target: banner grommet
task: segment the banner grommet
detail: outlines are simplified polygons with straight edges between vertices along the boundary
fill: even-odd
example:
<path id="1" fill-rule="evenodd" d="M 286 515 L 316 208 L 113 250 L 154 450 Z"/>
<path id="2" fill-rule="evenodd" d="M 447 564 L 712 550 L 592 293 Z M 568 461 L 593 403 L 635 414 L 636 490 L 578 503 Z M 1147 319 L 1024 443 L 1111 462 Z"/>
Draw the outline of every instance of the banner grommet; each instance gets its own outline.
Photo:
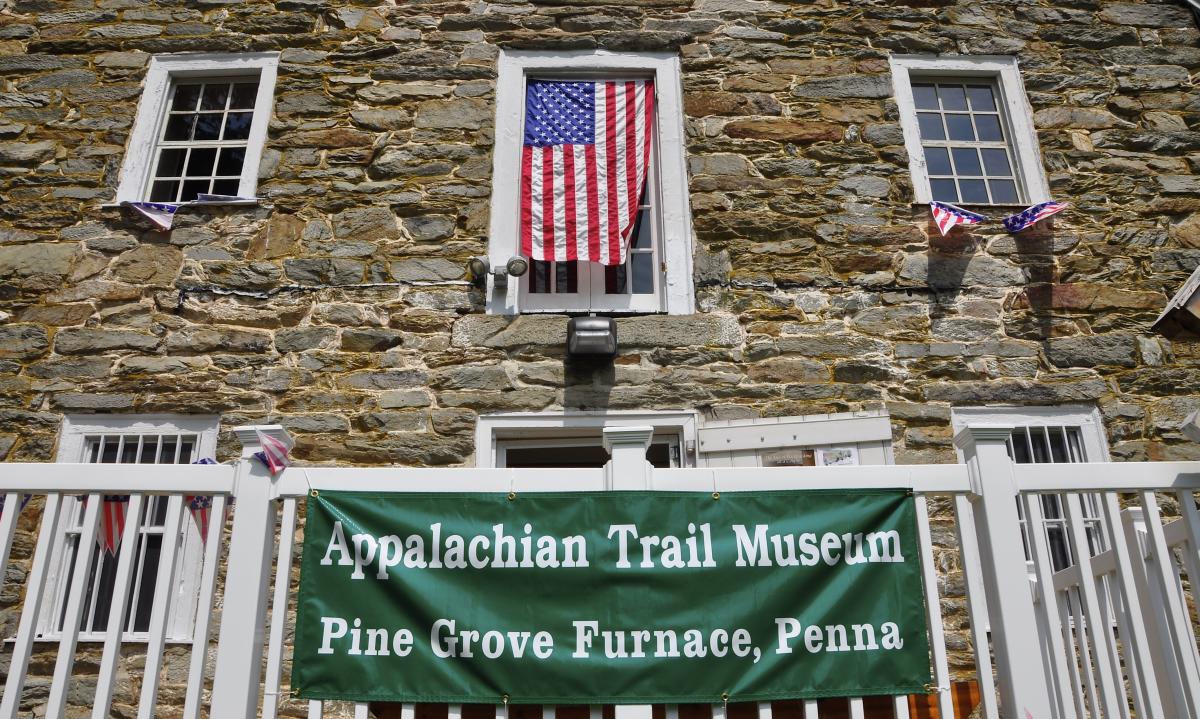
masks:
<path id="1" fill-rule="evenodd" d="M 515 501 L 515 500 L 517 496 L 515 492 L 516 491 L 510 491 L 507 495 L 507 500 L 511 502 L 511 501 Z"/>
<path id="2" fill-rule="evenodd" d="M 712 494 L 713 501 L 714 500 L 719 500 L 720 498 L 720 492 L 716 491 L 715 490 Z"/>

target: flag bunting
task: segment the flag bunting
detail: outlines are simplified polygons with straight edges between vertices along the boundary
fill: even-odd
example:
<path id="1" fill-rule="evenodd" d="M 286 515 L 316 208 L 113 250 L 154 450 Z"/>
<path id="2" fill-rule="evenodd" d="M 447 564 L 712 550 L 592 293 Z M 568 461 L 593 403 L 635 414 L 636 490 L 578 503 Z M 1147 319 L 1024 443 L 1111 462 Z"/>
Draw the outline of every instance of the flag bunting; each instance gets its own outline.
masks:
<path id="1" fill-rule="evenodd" d="M 1054 201 L 1048 201 L 1030 207 L 1019 213 L 1010 216 L 1003 219 L 1003 223 L 1007 231 L 1011 233 L 1018 233 L 1030 227 L 1041 220 L 1069 208 L 1069 203 L 1062 203 Z"/>
<path id="2" fill-rule="evenodd" d="M 930 206 L 934 221 L 941 235 L 944 236 L 957 225 L 961 224 L 965 225 L 976 224 L 987 220 L 988 218 L 980 214 L 968 211 L 951 204 L 935 201 L 931 201 Z"/>
<path id="3" fill-rule="evenodd" d="M 212 504 L 212 495 L 188 495 L 183 499 L 199 531 L 202 543 L 206 543 L 210 524 Z M 214 465 L 218 463 L 212 458 L 202 458 L 192 463 L 199 465 Z"/>
<path id="4" fill-rule="evenodd" d="M 289 465 L 289 448 L 285 443 L 260 430 L 256 430 L 258 439 L 262 447 L 262 451 L 254 453 L 254 457 L 260 460 L 268 469 L 272 475 L 277 474 Z"/>
<path id="5" fill-rule="evenodd" d="M 114 556 L 120 544 L 126 521 L 126 512 L 129 501 L 129 495 L 104 495 L 101 510 L 100 531 L 97 536 L 97 542 L 104 551 Z"/>
<path id="6" fill-rule="evenodd" d="M 564 81 L 532 80 L 527 83 L 524 132 L 520 169 L 519 212 L 521 252 L 532 260 L 561 262 L 583 260 L 609 265 L 623 265 L 648 172 L 654 115 L 654 84 L 649 81 Z"/>
<path id="7" fill-rule="evenodd" d="M 123 203 L 143 215 L 162 230 L 166 231 L 172 228 L 174 214 L 178 210 L 178 205 L 160 203 L 144 202 L 129 202 Z"/>
<path id="8" fill-rule="evenodd" d="M 24 494 L 22 497 L 17 510 L 18 514 L 24 509 L 29 502 L 32 496 L 31 494 Z M 0 516 L 2 516 L 5 505 L 7 494 L 0 493 Z"/>

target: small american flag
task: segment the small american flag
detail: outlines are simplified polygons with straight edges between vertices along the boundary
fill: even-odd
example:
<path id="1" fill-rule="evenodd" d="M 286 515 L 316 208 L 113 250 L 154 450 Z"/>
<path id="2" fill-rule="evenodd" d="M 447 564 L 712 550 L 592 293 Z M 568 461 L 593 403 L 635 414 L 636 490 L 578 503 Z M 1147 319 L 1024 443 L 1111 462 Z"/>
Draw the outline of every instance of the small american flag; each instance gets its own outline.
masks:
<path id="1" fill-rule="evenodd" d="M 955 226 L 961 224 L 976 224 L 988 220 L 985 216 L 968 211 L 951 204 L 935 201 L 931 201 L 930 206 L 934 221 L 941 235 L 945 236 Z"/>
<path id="2" fill-rule="evenodd" d="M 100 531 L 97 537 L 97 541 L 101 548 L 114 557 L 119 546 L 126 522 L 126 511 L 129 500 L 129 495 L 104 495 L 101 507 Z"/>
<path id="3" fill-rule="evenodd" d="M 254 453 L 254 456 L 266 465 L 270 473 L 274 475 L 286 468 L 289 463 L 289 449 L 285 443 L 267 434 L 260 430 L 256 430 L 259 441 L 262 447 L 262 451 Z"/>
<path id="4" fill-rule="evenodd" d="M 185 502 L 198 529 L 202 543 L 206 543 L 208 534 L 211 514 L 212 502 L 212 496 L 189 495 L 185 497 Z M 212 458 L 202 458 L 192 463 L 200 465 L 214 465 L 218 463 Z"/>
<path id="5" fill-rule="evenodd" d="M 534 260 L 551 261 L 585 260 L 618 266 L 625 262 L 627 244 L 637 216 L 637 206 L 647 179 L 654 113 L 654 83 L 647 81 L 597 81 L 583 82 L 532 80 L 527 83 L 524 137 L 521 159 L 519 230 L 522 254 Z"/>
<path id="6" fill-rule="evenodd" d="M 169 204 L 146 202 L 131 202 L 126 204 L 147 218 L 162 230 L 171 230 L 173 222 L 173 217 L 179 207 L 177 205 Z"/>
<path id="7" fill-rule="evenodd" d="M 202 543 L 206 543 L 211 516 L 212 500 L 212 496 L 202 496 L 190 495 L 185 497 L 185 501 L 193 519 L 197 525 Z"/>
<path id="8" fill-rule="evenodd" d="M 1002 221 L 1009 233 L 1018 233 L 1035 224 L 1040 220 L 1062 211 L 1069 207 L 1069 203 L 1061 203 L 1054 201 L 1048 201 L 1030 207 L 1017 214 L 1007 217 Z"/>

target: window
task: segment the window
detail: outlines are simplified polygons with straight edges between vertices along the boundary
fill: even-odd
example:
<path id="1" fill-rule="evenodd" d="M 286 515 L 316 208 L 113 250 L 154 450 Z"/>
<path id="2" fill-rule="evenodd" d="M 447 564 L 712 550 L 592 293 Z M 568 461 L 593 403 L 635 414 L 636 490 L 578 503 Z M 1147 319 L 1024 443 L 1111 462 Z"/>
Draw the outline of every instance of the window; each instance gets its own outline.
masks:
<path id="1" fill-rule="evenodd" d="M 612 267 L 585 261 L 532 261 L 526 275 L 498 282 L 493 278 L 489 287 L 489 313 L 543 312 L 647 312 L 692 313 L 694 304 L 691 264 L 691 232 L 684 156 L 681 91 L 678 56 L 664 53 L 617 53 L 602 51 L 544 53 L 501 50 L 499 62 L 489 261 L 493 268 L 502 268 L 509 258 L 519 254 L 522 216 L 519 197 L 523 142 L 527 125 L 525 96 L 530 82 L 652 82 L 655 90 L 653 118 L 646 186 L 639 197 L 626 263 Z M 565 238 L 569 220 L 562 214 L 544 221 Z"/>
<path id="2" fill-rule="evenodd" d="M 254 197 L 259 163 L 270 115 L 278 58 L 277 53 L 250 53 L 242 55 L 158 56 L 151 59 L 143 93 L 122 169 L 117 201 L 145 201 L 179 203 L 195 200 L 199 193 Z"/>
<path id="3" fill-rule="evenodd" d="M 183 418 L 78 416 L 65 420 L 58 458 L 59 462 L 156 464 L 185 464 L 213 456 L 219 419 L 215 417 Z M 66 498 L 52 553 L 47 597 L 39 622 L 39 638 L 54 639 L 62 632 L 68 597 L 75 591 L 84 591 L 84 608 L 79 638 L 83 641 L 102 641 L 114 603 L 117 560 L 98 546 L 79 547 L 85 505 L 79 498 Z M 124 598 L 127 618 L 123 638 L 136 641 L 147 637 L 155 593 L 164 589 L 155 585 L 167 511 L 167 497 L 147 497 L 141 517 L 137 518 L 137 544 L 134 550 L 135 563 L 128 593 Z M 170 588 L 177 593 L 168 617 L 167 638 L 176 641 L 189 641 L 195 620 L 196 600 L 203 550 L 196 523 L 184 520 L 175 578 Z M 92 552 L 92 567 L 86 587 L 72 587 L 73 568 L 81 550 Z"/>
<path id="4" fill-rule="evenodd" d="M 1011 424 L 1015 427 L 1007 442 L 1008 454 L 1014 463 L 1072 463 L 1108 461 L 1108 453 L 1099 414 L 1095 409 L 1079 408 L 1025 408 L 1019 409 L 982 408 L 953 410 L 954 432 L 972 424 Z M 1062 495 L 1042 492 L 1039 496 L 1042 506 L 1043 524 L 1053 568 L 1057 571 L 1072 566 L 1074 562 L 1069 541 L 1066 514 Z M 1080 494 L 1083 517 L 1091 553 L 1095 555 L 1105 549 L 1100 498 L 1094 494 Z M 1026 560 L 1031 558 L 1028 528 L 1022 505 L 1018 503 Z"/>
<path id="5" fill-rule="evenodd" d="M 605 412 L 541 413 L 514 413 L 480 416 L 476 428 L 476 467 L 511 468 L 602 467 L 608 460 L 608 453 L 603 446 L 602 431 L 604 427 L 629 426 L 653 426 L 655 430 L 646 459 L 657 468 L 696 467 L 695 457 L 697 417 L 694 412 L 675 412 L 609 411 Z"/>
<path id="6" fill-rule="evenodd" d="M 1014 57 L 939 57 L 891 56 L 894 84 L 917 202 L 925 203 L 934 200 L 959 204 L 992 205 L 1029 205 L 1050 199 L 1031 117 Z"/>

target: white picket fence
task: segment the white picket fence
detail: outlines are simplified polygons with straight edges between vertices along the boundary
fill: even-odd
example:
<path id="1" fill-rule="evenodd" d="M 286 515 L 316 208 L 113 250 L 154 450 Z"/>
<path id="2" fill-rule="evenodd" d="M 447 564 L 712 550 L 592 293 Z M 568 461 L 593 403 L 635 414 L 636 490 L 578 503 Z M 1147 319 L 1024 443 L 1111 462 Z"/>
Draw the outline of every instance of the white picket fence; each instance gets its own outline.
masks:
<path id="1" fill-rule="evenodd" d="M 1200 662 L 1194 632 L 1192 583 L 1200 576 L 1200 517 L 1193 492 L 1200 489 L 1199 462 L 1014 465 L 1005 447 L 1010 427 L 971 428 L 956 438 L 968 462 L 964 465 L 685 469 L 654 469 L 644 459 L 652 430 L 628 426 L 604 430 L 612 461 L 603 469 L 550 470 L 342 468 L 289 468 L 273 480 L 251 454 L 259 449 L 254 427 L 236 429 L 245 451 L 233 466 L 161 466 L 41 464 L 0 464 L 0 492 L 7 495 L 0 521 L 0 576 L 24 579 L 24 598 L 16 631 L 0 652 L 7 665 L 0 719 L 28 716 L 64 717 L 75 672 L 83 591 L 67 595 L 52 677 L 40 692 L 25 692 L 31 657 L 48 652 L 36 626 L 46 600 L 51 548 L 66 497 L 88 496 L 78 546 L 94 543 L 103 495 L 130 494 L 129 517 L 135 517 L 150 495 L 168 496 L 163 537 L 178 536 L 187 517 L 184 496 L 212 494 L 214 519 L 236 498 L 231 527 L 213 519 L 205 546 L 182 717 L 276 717 L 286 690 L 282 676 L 288 653 L 288 601 L 294 585 L 298 503 L 312 490 L 526 492 L 648 489 L 711 492 L 790 489 L 908 489 L 917 503 L 923 573 L 937 705 L 941 718 L 955 717 L 927 506 L 930 498 L 947 497 L 957 520 L 958 559 L 964 571 L 984 716 L 1026 719 L 1200 717 Z M 153 717 L 159 707 L 169 609 L 180 598 L 168 590 L 155 593 L 136 716 Z M 104 639 L 90 716 L 109 717 L 120 662 L 125 601 L 114 601 Z M 1041 527 L 1042 495 L 1060 495 L 1073 565 L 1055 572 L 1045 531 L 1030 531 L 1028 563 L 1021 542 L 1020 504 L 1029 527 Z M 125 598 L 132 574 L 135 522 L 130 521 L 119 549 L 113 595 Z M 8 571 L 16 525 L 39 520 L 34 550 L 19 569 Z M 156 578 L 159 587 L 170 586 L 178 558 L 178 543 L 163 542 Z M 40 518 L 12 510 L 26 493 L 42 497 Z M 71 587 L 83 587 L 90 569 L 91 553 L 79 552 Z M 617 719 L 650 719 L 650 706 L 617 706 Z M 1104 521 L 1092 527 L 1084 516 L 1082 498 L 1101 508 Z M 891 714 L 898 719 L 910 717 L 907 697 L 891 699 Z M 846 700 L 851 719 L 867 717 L 862 698 Z M 804 719 L 819 717 L 817 701 L 803 704 Z M 321 702 L 309 702 L 308 717 L 326 716 Z M 772 719 L 772 704 L 758 704 L 758 719 Z M 1169 502 L 1177 518 L 1165 523 L 1161 503 Z M 726 719 L 728 706 L 713 705 L 712 719 Z M 462 719 L 463 707 L 450 705 L 447 719 Z M 415 719 L 417 707 L 404 705 L 401 719 Z M 665 719 L 679 719 L 679 707 L 666 706 Z M 354 706 L 354 718 L 369 716 L 367 705 Z M 554 719 L 555 707 L 544 707 L 543 719 Z M 511 707 L 497 706 L 496 715 L 507 718 Z M 601 707 L 593 706 L 589 719 L 601 719 Z M 260 428 L 282 438 L 281 427 Z"/>

